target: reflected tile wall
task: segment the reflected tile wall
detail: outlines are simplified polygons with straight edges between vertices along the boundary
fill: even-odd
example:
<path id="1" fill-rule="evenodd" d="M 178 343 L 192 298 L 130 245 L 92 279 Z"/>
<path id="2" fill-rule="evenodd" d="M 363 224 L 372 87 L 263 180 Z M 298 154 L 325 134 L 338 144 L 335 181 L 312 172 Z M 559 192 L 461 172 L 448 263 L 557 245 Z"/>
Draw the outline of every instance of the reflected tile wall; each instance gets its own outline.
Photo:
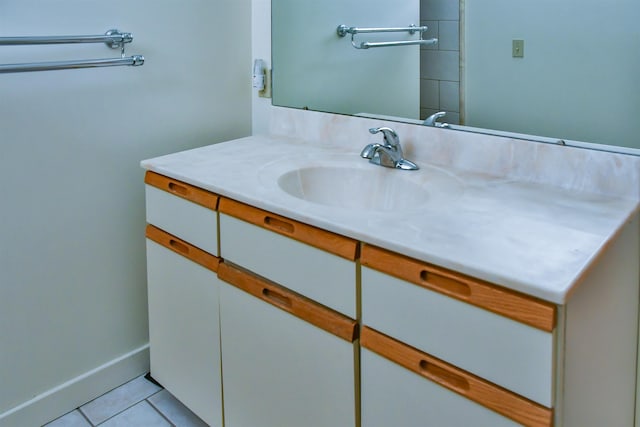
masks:
<path id="1" fill-rule="evenodd" d="M 421 118 L 423 119 L 436 112 L 441 111 L 447 112 L 445 122 L 456 124 L 460 123 L 460 99 L 459 88 L 460 74 L 459 67 L 460 57 L 459 46 L 460 42 L 459 29 L 459 0 L 421 0 L 421 25 L 429 26 L 429 31 L 424 34 L 425 38 L 439 38 L 439 43 L 434 46 L 424 46 L 421 50 Z"/>

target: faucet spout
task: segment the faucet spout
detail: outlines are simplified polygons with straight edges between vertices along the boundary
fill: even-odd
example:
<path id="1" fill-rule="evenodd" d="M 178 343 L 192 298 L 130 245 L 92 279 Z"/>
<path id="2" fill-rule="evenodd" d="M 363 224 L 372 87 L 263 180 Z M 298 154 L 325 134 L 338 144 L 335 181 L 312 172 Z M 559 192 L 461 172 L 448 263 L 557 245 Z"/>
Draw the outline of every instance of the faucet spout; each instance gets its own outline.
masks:
<path id="1" fill-rule="evenodd" d="M 383 133 L 383 144 L 377 143 L 372 143 L 365 146 L 361 153 L 361 157 L 369 159 L 371 163 L 387 167 L 408 170 L 415 170 L 419 167 L 414 163 L 405 159 L 404 158 L 398 135 L 393 129 L 386 127 L 372 128 L 368 131 L 373 134 Z"/>
<path id="2" fill-rule="evenodd" d="M 441 111 L 436 113 L 435 113 L 426 118 L 423 122 L 423 125 L 427 126 L 436 127 L 447 128 L 450 126 L 446 123 L 438 123 L 437 120 L 445 116 L 446 112 Z"/>

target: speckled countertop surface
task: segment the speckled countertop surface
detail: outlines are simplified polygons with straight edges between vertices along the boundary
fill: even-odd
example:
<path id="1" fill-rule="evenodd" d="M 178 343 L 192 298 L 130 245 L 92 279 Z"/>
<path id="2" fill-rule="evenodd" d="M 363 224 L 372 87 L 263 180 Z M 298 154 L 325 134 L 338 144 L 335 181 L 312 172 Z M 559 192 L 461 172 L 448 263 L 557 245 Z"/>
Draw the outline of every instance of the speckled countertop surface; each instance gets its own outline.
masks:
<path id="1" fill-rule="evenodd" d="M 488 281 L 552 302 L 562 304 L 590 265 L 622 228 L 638 212 L 638 200 L 589 192 L 571 191 L 548 185 L 532 183 L 493 175 L 434 166 L 420 162 L 421 170 L 416 172 L 398 171 L 368 164 L 353 148 L 323 147 L 292 138 L 254 136 L 142 161 L 143 168 L 183 181 L 233 199 L 340 234 Z M 300 167 L 333 165 L 366 170 L 373 168 L 383 174 L 407 174 L 401 177 L 417 184 L 449 175 L 447 190 L 432 192 L 425 203 L 394 210 L 366 210 L 311 203 L 289 195 L 278 186 L 277 181 L 282 174 Z"/>

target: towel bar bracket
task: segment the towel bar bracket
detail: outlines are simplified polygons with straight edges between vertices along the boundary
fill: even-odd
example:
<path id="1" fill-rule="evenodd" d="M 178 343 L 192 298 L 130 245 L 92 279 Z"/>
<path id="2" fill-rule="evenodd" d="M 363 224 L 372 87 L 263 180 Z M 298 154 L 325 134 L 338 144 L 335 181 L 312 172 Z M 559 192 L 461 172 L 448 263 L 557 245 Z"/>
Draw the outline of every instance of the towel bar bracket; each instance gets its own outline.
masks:
<path id="1" fill-rule="evenodd" d="M 113 37 L 109 40 L 105 41 L 105 44 L 109 47 L 113 49 L 117 49 L 119 48 L 124 49 L 125 44 L 133 42 L 133 38 L 131 33 L 121 33 L 116 29 L 111 29 L 106 32 L 104 36 Z M 122 52 L 122 53 L 124 57 L 124 52 Z"/>

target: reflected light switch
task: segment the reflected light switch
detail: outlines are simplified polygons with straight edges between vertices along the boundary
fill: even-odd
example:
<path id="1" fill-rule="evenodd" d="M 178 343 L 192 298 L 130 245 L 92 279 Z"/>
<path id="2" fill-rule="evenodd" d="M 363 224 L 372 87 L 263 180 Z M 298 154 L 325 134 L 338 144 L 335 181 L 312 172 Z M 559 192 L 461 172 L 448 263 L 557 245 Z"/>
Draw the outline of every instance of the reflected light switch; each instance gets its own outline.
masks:
<path id="1" fill-rule="evenodd" d="M 523 58 L 524 56 L 524 40 L 512 40 L 512 57 L 517 58 Z"/>

